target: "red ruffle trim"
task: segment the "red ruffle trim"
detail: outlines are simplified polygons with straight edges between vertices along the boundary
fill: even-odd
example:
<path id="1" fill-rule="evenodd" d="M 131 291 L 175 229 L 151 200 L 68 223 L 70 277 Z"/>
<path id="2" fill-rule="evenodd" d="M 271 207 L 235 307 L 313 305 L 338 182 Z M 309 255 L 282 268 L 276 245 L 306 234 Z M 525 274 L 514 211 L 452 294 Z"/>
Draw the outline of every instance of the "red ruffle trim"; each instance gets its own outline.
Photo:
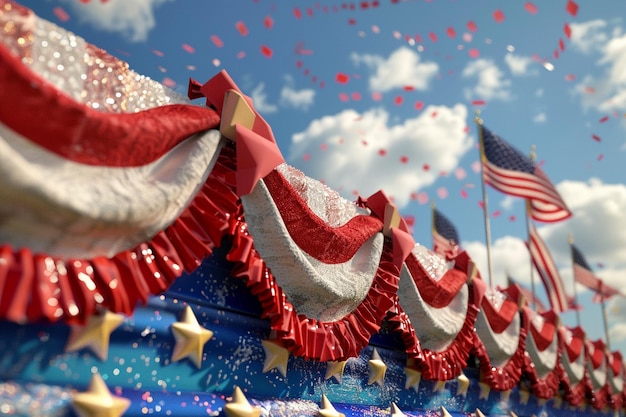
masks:
<path id="1" fill-rule="evenodd" d="M 184 271 L 192 273 L 229 232 L 229 223 L 232 216 L 241 213 L 240 199 L 234 192 L 234 148 L 224 147 L 210 175 L 189 206 L 174 223 L 148 241 L 131 250 L 124 251 L 111 258 L 104 258 L 64 260 L 42 254 L 34 254 L 26 248 L 15 250 L 9 245 L 0 245 L 0 318 L 16 322 L 53 321 L 62 320 L 69 323 L 83 323 L 99 308 L 105 308 L 115 312 L 131 315 L 138 301 L 146 302 L 150 295 L 158 295 L 167 289 Z"/>
<path id="2" fill-rule="evenodd" d="M 539 398 L 546 399 L 552 398 L 557 393 L 560 382 L 559 373 L 556 365 L 545 377 L 539 377 L 536 368 L 529 355 L 525 355 L 524 367 L 523 372 L 531 384 L 530 389 L 533 394 Z M 536 329 L 530 320 L 530 316 L 531 312 L 524 308 L 524 315 L 529 327 L 529 331 L 538 350 L 542 351 L 549 347 L 554 339 L 558 337 L 555 324 L 557 317 L 555 313 L 551 310 L 540 314 L 545 318 L 545 322 L 541 330 Z M 557 365 L 559 364 L 561 352 L 559 347 L 557 354 Z"/>
<path id="3" fill-rule="evenodd" d="M 367 345 L 371 336 L 379 331 L 383 319 L 393 304 L 398 288 L 399 275 L 397 267 L 393 266 L 392 249 L 390 240 L 385 242 L 378 270 L 369 291 L 364 299 L 354 311 L 341 319 L 333 322 L 324 322 L 298 313 L 285 295 L 268 268 L 254 247 L 252 236 L 248 234 L 246 222 L 240 216 L 234 228 L 232 247 L 226 258 L 235 264 L 231 273 L 234 277 L 243 278 L 253 294 L 259 299 L 263 309 L 263 318 L 268 318 L 276 340 L 290 350 L 294 355 L 320 361 L 335 361 L 357 356 L 360 350 Z"/>
<path id="4" fill-rule="evenodd" d="M 481 374 L 481 381 L 488 384 L 493 389 L 499 391 L 505 391 L 514 388 L 520 380 L 525 361 L 525 343 L 527 332 L 528 322 L 522 314 L 518 345 L 516 350 L 503 367 L 497 367 L 492 365 L 486 348 L 476 333 L 475 334 L 473 352 L 479 361 Z M 481 303 L 484 310 L 485 305 L 490 303 L 485 300 Z"/>
<path id="5" fill-rule="evenodd" d="M 422 349 L 410 319 L 396 301 L 388 319 L 392 331 L 399 332 L 404 343 L 407 356 L 415 361 L 414 367 L 421 372 L 424 379 L 444 381 L 458 377 L 467 366 L 467 361 L 474 347 L 474 324 L 479 311 L 478 304 L 475 299 L 473 286 L 469 286 L 469 297 L 467 313 L 463 326 L 452 342 L 445 350 L 435 351 L 428 349 Z"/>

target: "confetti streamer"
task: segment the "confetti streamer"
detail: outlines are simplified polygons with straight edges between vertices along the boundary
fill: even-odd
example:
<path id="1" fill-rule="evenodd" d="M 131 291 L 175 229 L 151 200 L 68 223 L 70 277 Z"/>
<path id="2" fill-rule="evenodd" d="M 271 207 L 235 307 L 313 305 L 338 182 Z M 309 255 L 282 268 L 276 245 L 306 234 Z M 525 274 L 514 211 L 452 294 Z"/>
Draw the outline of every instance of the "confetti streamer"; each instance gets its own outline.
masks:
<path id="1" fill-rule="evenodd" d="M 268 58 L 271 58 L 273 54 L 273 50 L 265 45 L 262 45 L 261 48 L 261 53 Z"/>
<path id="2" fill-rule="evenodd" d="M 574 17 L 577 15 L 579 7 L 577 3 L 572 0 L 568 0 L 567 4 L 566 5 L 566 11 L 571 15 Z"/>
<path id="3" fill-rule="evenodd" d="M 341 84 L 345 84 L 348 83 L 350 78 L 349 75 L 348 75 L 344 73 L 338 72 L 336 75 L 335 79 L 337 83 Z"/>
<path id="4" fill-rule="evenodd" d="M 501 9 L 498 9 L 493 12 L 493 16 L 494 20 L 498 23 L 502 23 L 505 19 L 504 13 L 503 13 Z"/>
<path id="5" fill-rule="evenodd" d="M 248 29 L 244 22 L 240 21 L 238 21 L 235 26 L 236 26 L 237 31 L 239 32 L 241 36 L 247 36 L 249 32 L 248 33 Z"/>
<path id="6" fill-rule="evenodd" d="M 565 23 L 564 26 L 564 33 L 568 39 L 570 39 L 572 34 L 570 25 L 567 23 Z"/>
<path id="7" fill-rule="evenodd" d="M 527 12 L 534 15 L 535 14 L 539 11 L 538 10 L 536 6 L 531 2 L 526 2 L 528 3 L 525 3 L 524 7 Z"/>
<path id="8" fill-rule="evenodd" d="M 220 37 L 219 37 L 216 35 L 212 35 L 210 38 L 210 39 L 216 47 L 221 48 L 224 46 L 223 42 Z"/>
<path id="9" fill-rule="evenodd" d="M 61 7 L 58 6 L 53 9 L 53 12 L 58 19 L 62 22 L 64 23 L 68 21 L 69 21 L 70 17 L 68 13 Z"/>

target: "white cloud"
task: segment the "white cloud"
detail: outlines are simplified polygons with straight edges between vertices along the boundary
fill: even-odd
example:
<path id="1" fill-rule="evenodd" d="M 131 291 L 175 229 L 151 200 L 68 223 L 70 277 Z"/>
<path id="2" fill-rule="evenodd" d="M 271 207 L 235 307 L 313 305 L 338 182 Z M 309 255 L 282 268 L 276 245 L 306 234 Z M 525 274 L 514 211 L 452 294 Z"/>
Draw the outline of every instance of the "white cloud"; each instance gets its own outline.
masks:
<path id="1" fill-rule="evenodd" d="M 597 19 L 592 21 L 570 24 L 571 32 L 570 45 L 575 48 L 584 53 L 588 53 L 595 50 L 600 50 L 608 40 L 608 36 L 605 31 L 607 24 L 604 20 Z"/>
<path id="2" fill-rule="evenodd" d="M 434 182 L 441 171 L 450 172 L 456 168 L 461 157 L 471 148 L 472 140 L 464 130 L 467 116 L 467 109 L 464 105 L 458 104 L 452 107 L 440 106 L 429 106 L 418 116 L 395 125 L 391 125 L 389 113 L 383 109 L 372 109 L 361 114 L 354 110 L 350 109 L 312 121 L 305 131 L 293 135 L 289 159 L 291 163 L 301 169 L 309 176 L 325 181 L 330 187 L 343 193 L 346 198 L 353 199 L 352 191 L 356 190 L 365 197 L 382 188 L 401 208 L 408 203 L 411 193 Z M 309 155 L 313 163 L 302 162 L 302 155 Z M 425 163 L 430 169 L 422 170 Z"/>
<path id="3" fill-rule="evenodd" d="M 597 63 L 601 67 L 605 67 L 604 75 L 598 77 L 586 76 L 575 88 L 575 92 L 581 97 L 583 108 L 594 108 L 601 112 L 616 110 L 626 111 L 626 34 L 622 34 L 620 29 L 615 29 L 609 37 L 608 29 L 603 21 L 593 21 L 582 24 L 587 30 L 579 29 L 585 36 L 581 36 L 583 40 L 578 40 L 576 44 L 579 49 L 584 52 L 592 50 L 598 51 L 601 56 Z M 594 87 L 594 93 L 590 94 L 585 90 L 589 87 Z M 593 40 L 587 40 L 590 36 Z"/>
<path id="4" fill-rule="evenodd" d="M 499 285 L 505 287 L 507 286 L 507 274 L 523 285 L 530 286 L 530 257 L 524 241 L 520 238 L 506 236 L 491 243 L 491 255 L 493 271 L 492 279 L 494 286 Z M 487 256 L 487 251 L 485 243 L 473 241 L 474 242 L 463 242 L 462 246 L 470 255 L 472 259 L 476 264 L 484 281 L 489 283 L 489 272 Z"/>
<path id="5" fill-rule="evenodd" d="M 490 100 L 495 99 L 506 100 L 510 98 L 510 91 L 511 81 L 505 78 L 503 73 L 492 60 L 484 59 L 477 59 L 469 63 L 462 72 L 462 77 L 476 79 L 478 83 L 471 89 L 466 91 L 466 95 L 468 99 L 479 99 Z"/>
<path id="6" fill-rule="evenodd" d="M 533 122 L 538 123 L 545 123 L 547 120 L 547 116 L 545 112 L 541 112 L 543 113 L 539 113 L 533 117 Z"/>
<path id="7" fill-rule="evenodd" d="M 251 91 L 250 97 L 252 98 L 255 109 L 257 111 L 261 114 L 269 114 L 274 113 L 278 111 L 278 106 L 273 104 L 268 103 L 267 98 L 265 91 L 265 83 L 261 83 Z"/>
<path id="8" fill-rule="evenodd" d="M 286 76 L 286 83 L 281 90 L 280 99 L 280 104 L 286 107 L 290 107 L 302 110 L 307 110 L 313 103 L 315 98 L 316 92 L 314 89 L 307 89 L 295 90 L 294 83 L 292 76 Z"/>
<path id="9" fill-rule="evenodd" d="M 535 70 L 529 70 L 529 66 L 535 62 L 532 59 L 532 58 L 511 53 L 507 53 L 504 58 L 505 62 L 508 66 L 512 74 L 516 76 L 529 75 L 536 75 L 538 72 Z"/>
<path id="10" fill-rule="evenodd" d="M 418 90 L 427 90 L 430 82 L 439 70 L 438 64 L 434 62 L 422 62 L 419 54 L 413 50 L 406 47 L 400 47 L 389 56 L 386 60 L 382 57 L 377 55 L 351 53 L 351 58 L 355 65 L 364 64 L 370 68 L 374 74 L 369 79 L 369 86 L 372 91 L 385 92 L 397 88 L 402 88 L 405 86 L 411 86 Z"/>
<path id="11" fill-rule="evenodd" d="M 113 32 L 118 32 L 133 42 L 145 41 L 151 29 L 155 27 L 154 9 L 169 0 L 110 0 L 106 2 L 96 1 L 85 3 L 74 0 L 63 0 L 79 18 L 83 22 L 91 25 L 98 29 Z"/>

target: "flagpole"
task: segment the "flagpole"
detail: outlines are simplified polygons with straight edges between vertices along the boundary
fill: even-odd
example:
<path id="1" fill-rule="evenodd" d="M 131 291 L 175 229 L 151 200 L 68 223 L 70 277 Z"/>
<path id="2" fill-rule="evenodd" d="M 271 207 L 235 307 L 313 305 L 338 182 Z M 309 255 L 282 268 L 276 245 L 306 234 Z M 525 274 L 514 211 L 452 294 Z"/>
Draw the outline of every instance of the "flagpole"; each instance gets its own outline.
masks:
<path id="1" fill-rule="evenodd" d="M 608 323 L 606 311 L 606 305 L 605 298 L 603 294 L 603 287 L 602 289 L 603 282 L 604 281 L 600 280 L 600 292 L 602 308 L 603 317 L 603 321 L 605 334 L 606 344 L 609 351 L 609 353 L 611 349 L 610 344 L 609 332 L 608 327 Z"/>
<path id="2" fill-rule="evenodd" d="M 434 201 L 431 201 L 431 206 L 430 204 L 431 210 L 431 236 L 432 246 L 431 246 L 434 250 L 435 246 L 435 238 L 433 232 L 435 229 L 435 212 L 436 206 Z"/>
<path id="3" fill-rule="evenodd" d="M 536 308 L 534 300 L 536 299 L 535 280 L 534 268 L 533 264 L 532 255 L 530 257 L 530 273 L 531 291 L 533 298 L 531 306 L 534 311 Z M 531 233 L 530 230 L 530 221 L 529 217 L 530 209 L 530 201 L 527 199 L 525 199 L 525 203 L 526 209 L 525 215 L 527 232 L 527 238 L 530 246 Z M 535 147 L 534 143 L 531 147 L 530 157 L 531 161 L 534 161 L 536 156 Z"/>
<path id="4" fill-rule="evenodd" d="M 575 269 L 573 251 L 574 238 L 572 233 L 570 233 L 568 238 L 570 246 L 571 257 L 572 261 L 572 270 L 573 276 L 572 274 L 573 288 L 574 300 L 577 325 L 579 328 L 580 324 L 580 314 L 578 306 L 578 301 L 576 288 Z"/>
<path id="5" fill-rule="evenodd" d="M 492 279 L 493 275 L 493 267 L 491 257 L 491 235 L 489 218 L 488 213 L 488 200 L 484 178 L 484 144 L 482 124 L 483 122 L 480 117 L 480 110 L 476 110 L 475 116 L 474 120 L 478 127 L 478 133 L 480 145 L 481 177 L 481 183 L 483 203 L 483 210 L 485 229 L 487 254 L 489 287 L 493 289 L 493 283 Z"/>

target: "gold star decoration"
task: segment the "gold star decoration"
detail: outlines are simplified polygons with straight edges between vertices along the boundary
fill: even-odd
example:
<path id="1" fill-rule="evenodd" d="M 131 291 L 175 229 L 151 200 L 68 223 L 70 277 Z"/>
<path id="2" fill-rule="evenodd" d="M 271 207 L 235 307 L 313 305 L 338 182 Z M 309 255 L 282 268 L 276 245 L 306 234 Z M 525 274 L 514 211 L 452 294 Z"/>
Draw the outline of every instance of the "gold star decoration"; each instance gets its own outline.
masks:
<path id="1" fill-rule="evenodd" d="M 383 384 L 385 375 L 387 368 L 386 364 L 382 360 L 376 348 L 373 349 L 372 359 L 368 360 L 369 372 L 368 385 L 372 385 L 374 383 L 378 383 L 381 387 Z"/>
<path id="2" fill-rule="evenodd" d="M 321 405 L 318 414 L 321 417 L 345 417 L 345 414 L 337 411 L 332 404 L 324 394 L 322 394 Z"/>
<path id="3" fill-rule="evenodd" d="M 331 361 L 327 362 L 326 374 L 325 375 L 325 380 L 327 380 L 334 376 L 337 382 L 341 384 L 343 375 L 347 361 L 345 361 Z"/>
<path id="4" fill-rule="evenodd" d="M 452 417 L 452 416 L 447 410 L 444 406 L 441 406 L 441 411 L 442 417 Z"/>
<path id="5" fill-rule="evenodd" d="M 213 332 L 199 325 L 198 321 L 191 307 L 187 306 L 183 311 L 181 318 L 178 322 L 172 324 L 171 329 L 176 341 L 171 360 L 175 362 L 188 357 L 199 369 L 202 362 L 204 346 L 213 336 Z"/>
<path id="6" fill-rule="evenodd" d="M 530 396 L 530 392 L 527 390 L 519 390 L 519 398 L 520 396 L 519 402 L 520 404 L 525 405 L 528 403 Z"/>
<path id="7" fill-rule="evenodd" d="M 409 367 L 404 368 L 406 374 L 405 387 L 406 390 L 413 388 L 415 392 L 419 392 L 419 386 L 421 379 L 421 372 L 413 368 Z"/>
<path id="8" fill-rule="evenodd" d="M 107 359 L 111 333 L 124 321 L 124 316 L 106 310 L 89 317 L 85 325 L 75 326 L 71 326 L 70 335 L 65 350 L 67 352 L 74 352 L 84 348 L 90 348 L 95 355 L 103 361 Z"/>
<path id="9" fill-rule="evenodd" d="M 276 343 L 269 340 L 263 340 L 262 343 L 265 354 L 265 358 L 263 370 L 263 374 L 273 369 L 277 369 L 283 377 L 286 377 L 288 360 L 289 358 L 289 351 Z"/>
<path id="10" fill-rule="evenodd" d="M 406 416 L 393 401 L 391 404 L 390 411 L 391 417 L 406 417 Z"/>
<path id="11" fill-rule="evenodd" d="M 509 398 L 510 398 L 511 390 L 500 391 L 500 398 L 502 402 L 508 402 Z"/>
<path id="12" fill-rule="evenodd" d="M 72 401 L 72 405 L 76 413 L 81 417 L 121 417 L 130 405 L 130 400 L 120 397 L 112 396 L 104 381 L 100 375 L 97 373 L 93 375 L 87 391 L 74 394 Z"/>
<path id="13" fill-rule="evenodd" d="M 457 385 L 456 396 L 466 396 L 470 385 L 470 381 L 468 377 L 463 373 L 462 373 L 456 378 L 457 382 Z"/>
<path id="14" fill-rule="evenodd" d="M 444 390 L 445 388 L 446 382 L 445 380 L 443 381 L 436 381 L 436 382 L 433 387 L 433 392 L 439 392 Z"/>
<path id="15" fill-rule="evenodd" d="M 480 389 L 479 396 L 479 400 L 486 399 L 484 400 L 488 399 L 491 389 L 491 387 L 486 383 L 480 382 L 479 385 Z"/>
<path id="16" fill-rule="evenodd" d="M 225 412 L 228 417 L 259 417 L 261 414 L 261 408 L 252 406 L 244 394 L 238 386 L 235 386 L 231 401 L 226 404 L 224 408 Z"/>

